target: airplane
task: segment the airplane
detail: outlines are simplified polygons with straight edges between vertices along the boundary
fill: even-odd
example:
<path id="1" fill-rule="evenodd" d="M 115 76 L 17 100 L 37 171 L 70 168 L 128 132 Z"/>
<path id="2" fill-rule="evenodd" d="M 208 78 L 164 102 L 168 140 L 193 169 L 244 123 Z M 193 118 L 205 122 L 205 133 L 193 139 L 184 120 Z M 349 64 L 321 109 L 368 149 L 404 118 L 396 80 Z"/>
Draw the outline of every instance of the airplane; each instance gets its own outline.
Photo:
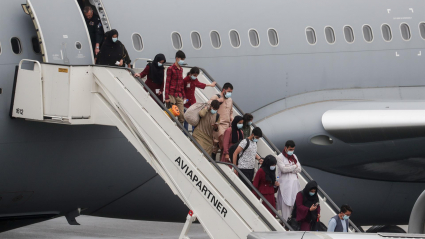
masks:
<path id="1" fill-rule="evenodd" d="M 425 35 L 424 3 L 416 0 L 364 1 L 344 2 L 332 0 L 244 1 L 204 1 L 184 0 L 177 2 L 149 2 L 137 0 L 93 0 L 93 4 L 102 19 L 104 30 L 118 29 L 120 41 L 126 46 L 135 67 L 141 66 L 144 58 L 152 58 L 158 53 L 163 53 L 172 63 L 176 50 L 184 50 L 188 64 L 206 68 L 219 84 L 231 81 L 235 88 L 233 99 L 246 112 L 252 112 L 255 122 L 281 151 L 289 138 L 296 142 L 296 153 L 302 164 L 337 203 L 349 203 L 355 210 L 353 219 L 357 225 L 386 225 L 392 230 L 398 230 L 391 225 L 407 224 L 412 207 L 424 187 L 423 164 L 424 150 L 422 146 L 424 139 L 422 117 L 424 96 L 421 75 Z M 82 51 L 90 47 L 79 42 L 65 47 L 58 38 L 52 42 L 40 42 L 38 35 L 43 30 L 84 28 L 83 16 L 75 0 L 60 0 L 64 2 L 75 2 L 75 8 L 49 8 L 52 4 L 47 0 L 2 0 L 0 11 L 1 20 L 0 51 L 0 99 L 0 136 L 1 179 L 0 204 L 0 231 L 9 230 L 63 215 L 77 208 L 82 208 L 82 214 L 104 217 L 164 221 L 183 221 L 188 209 L 120 132 L 114 127 L 89 125 L 73 126 L 35 122 L 9 118 L 16 66 L 23 59 L 75 65 L 77 60 L 70 57 L 70 51 Z M 29 1 L 44 6 L 36 15 L 48 20 L 36 30 L 33 20 L 24 9 Z M 48 44 L 62 53 L 49 55 L 41 53 Z M 80 60 L 92 64 L 93 55 L 80 55 Z M 74 37 L 63 33 L 63 39 Z"/>

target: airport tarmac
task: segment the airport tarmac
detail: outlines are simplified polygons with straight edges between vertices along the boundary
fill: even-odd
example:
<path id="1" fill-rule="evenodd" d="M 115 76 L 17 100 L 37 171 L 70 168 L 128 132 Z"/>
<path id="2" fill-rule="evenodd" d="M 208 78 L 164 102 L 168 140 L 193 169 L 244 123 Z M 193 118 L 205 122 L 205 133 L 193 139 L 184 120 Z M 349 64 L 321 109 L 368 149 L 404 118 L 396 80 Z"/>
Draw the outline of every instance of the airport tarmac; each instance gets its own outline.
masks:
<path id="1" fill-rule="evenodd" d="M 6 232 L 0 234 L 0 238 L 5 239 L 24 239 L 28 238 L 35 239 L 85 239 L 108 238 L 123 238 L 128 239 L 132 238 L 143 239 L 159 239 L 178 238 L 180 234 L 184 224 L 182 223 L 155 222 L 104 218 L 87 216 L 81 216 L 76 219 L 82 225 L 78 226 L 73 226 L 69 225 L 64 217 L 59 218 L 36 224 Z M 193 224 L 188 235 L 192 239 L 209 239 L 208 235 L 204 232 L 203 227 L 199 224 Z"/>

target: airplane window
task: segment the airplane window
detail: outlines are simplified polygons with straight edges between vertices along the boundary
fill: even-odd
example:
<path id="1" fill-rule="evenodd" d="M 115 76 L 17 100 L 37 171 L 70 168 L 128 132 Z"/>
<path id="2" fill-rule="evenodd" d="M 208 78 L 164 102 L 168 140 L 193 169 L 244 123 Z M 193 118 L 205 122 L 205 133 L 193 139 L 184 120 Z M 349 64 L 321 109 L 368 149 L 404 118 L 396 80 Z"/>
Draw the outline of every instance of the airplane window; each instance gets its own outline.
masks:
<path id="1" fill-rule="evenodd" d="M 332 27 L 326 27 L 325 30 L 325 36 L 328 43 L 331 44 L 335 43 L 336 40 L 334 31 Z"/>
<path id="2" fill-rule="evenodd" d="M 259 36 L 258 37 L 258 32 L 256 30 L 252 29 L 249 32 L 249 36 L 250 42 L 253 47 L 258 47 L 260 43 Z"/>
<path id="3" fill-rule="evenodd" d="M 16 54 L 20 54 L 22 51 L 21 43 L 19 39 L 20 38 L 15 37 L 14 36 L 11 40 L 12 51 Z"/>
<path id="4" fill-rule="evenodd" d="M 239 47 L 240 47 L 241 41 L 240 43 L 240 38 L 239 33 L 235 30 L 231 30 L 229 34 L 230 38 L 231 45 L 236 48 Z"/>
<path id="5" fill-rule="evenodd" d="M 81 43 L 77 41 L 75 44 L 77 50 L 81 50 L 82 48 L 82 44 Z"/>
<path id="6" fill-rule="evenodd" d="M 420 33 L 422 38 L 425 40 L 425 22 L 424 24 L 423 22 L 419 24 Z"/>
<path id="7" fill-rule="evenodd" d="M 172 35 L 172 39 L 173 47 L 177 50 L 183 49 L 182 48 L 183 46 L 181 36 L 178 32 L 173 32 Z"/>
<path id="8" fill-rule="evenodd" d="M 200 34 L 197 32 L 192 32 L 191 35 L 192 44 L 195 49 L 200 49 L 202 46 L 202 42 Z"/>
<path id="9" fill-rule="evenodd" d="M 366 42 L 372 42 L 373 40 L 373 33 L 372 28 L 368 25 L 364 25 L 363 28 L 363 35 Z"/>
<path id="10" fill-rule="evenodd" d="M 36 54 L 40 54 L 41 52 L 40 44 L 38 38 L 36 37 L 32 37 L 31 41 L 32 43 L 33 50 Z"/>
<path id="11" fill-rule="evenodd" d="M 219 33 L 216 31 L 212 31 L 210 34 L 211 42 L 213 47 L 217 49 L 221 47 L 221 41 Z"/>
<path id="12" fill-rule="evenodd" d="M 411 39 L 411 35 L 410 28 L 406 23 L 404 23 L 400 25 L 400 28 L 403 39 L 407 41 Z"/>
<path id="13" fill-rule="evenodd" d="M 309 27 L 306 30 L 306 35 L 308 43 L 313 45 L 316 44 L 316 34 L 313 28 Z"/>
<path id="14" fill-rule="evenodd" d="M 385 41 L 391 41 L 392 39 L 392 32 L 390 26 L 386 24 L 383 24 L 381 28 L 383 37 Z"/>
<path id="15" fill-rule="evenodd" d="M 0 56 L 2 52 L 1 44 L 0 42 Z"/>
<path id="16" fill-rule="evenodd" d="M 269 43 L 273 46 L 277 46 L 279 43 L 278 35 L 276 30 L 274 29 L 269 29 L 268 32 Z"/>
<path id="17" fill-rule="evenodd" d="M 143 41 L 141 35 L 137 33 L 134 33 L 132 36 L 133 46 L 135 50 L 140 52 L 141 51 L 143 50 Z"/>
<path id="18" fill-rule="evenodd" d="M 353 29 L 349 26 L 345 26 L 344 28 L 344 32 L 345 38 L 348 43 L 350 43 L 354 42 L 354 34 Z"/>

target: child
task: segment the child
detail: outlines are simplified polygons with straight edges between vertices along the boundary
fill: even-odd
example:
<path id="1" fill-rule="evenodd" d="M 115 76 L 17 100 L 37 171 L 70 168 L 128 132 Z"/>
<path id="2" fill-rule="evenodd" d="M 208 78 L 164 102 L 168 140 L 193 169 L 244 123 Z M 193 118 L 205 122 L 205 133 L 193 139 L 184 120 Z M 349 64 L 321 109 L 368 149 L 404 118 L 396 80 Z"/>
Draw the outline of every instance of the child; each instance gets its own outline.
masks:
<path id="1" fill-rule="evenodd" d="M 207 86 L 211 87 L 215 87 L 216 83 L 216 82 L 211 83 L 213 84 L 206 84 L 199 82 L 197 78 L 201 70 L 197 67 L 193 67 L 188 73 L 186 78 L 184 78 L 184 87 L 185 93 L 187 100 L 185 103 L 184 107 L 187 109 L 188 108 L 192 105 L 196 103 L 195 93 L 195 89 L 198 88 L 203 89 Z M 187 131 L 188 129 L 188 124 L 185 120 L 184 125 Z"/>
<path id="2" fill-rule="evenodd" d="M 276 179 L 275 171 L 277 162 L 276 158 L 272 155 L 268 155 L 264 160 L 264 161 L 257 173 L 254 179 L 253 185 L 265 198 L 274 208 L 276 208 L 276 204 L 274 195 L 277 190 L 279 186 L 279 183 Z M 274 212 L 268 207 L 263 200 L 263 205 L 268 209 L 273 216 L 276 216 Z"/>

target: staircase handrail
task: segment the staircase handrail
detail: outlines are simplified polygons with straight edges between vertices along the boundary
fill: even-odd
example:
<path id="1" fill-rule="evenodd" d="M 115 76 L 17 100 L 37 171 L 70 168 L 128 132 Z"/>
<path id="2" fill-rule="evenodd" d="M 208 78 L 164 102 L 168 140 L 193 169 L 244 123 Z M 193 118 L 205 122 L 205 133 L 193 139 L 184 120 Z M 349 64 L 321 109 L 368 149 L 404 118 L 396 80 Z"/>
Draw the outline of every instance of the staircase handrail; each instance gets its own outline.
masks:
<path id="1" fill-rule="evenodd" d="M 226 180 L 237 192 L 243 199 L 262 220 L 272 231 L 276 231 L 276 227 L 275 229 L 262 214 L 252 203 L 242 192 L 236 185 L 227 175 L 214 159 L 213 161 L 211 157 L 193 137 L 181 124 L 175 117 L 170 117 L 171 119 L 176 125 L 179 129 L 183 131 L 186 135 L 201 152 L 204 156 L 217 170 Z M 156 95 L 140 78 L 134 77 L 135 73 L 136 72 L 131 69 L 123 67 L 114 66 L 92 65 L 98 67 L 114 68 L 126 70 L 132 75 L 135 80 L 137 80 L 154 99 L 159 106 L 169 115 L 173 115 L 164 105 L 159 99 Z M 260 198 L 264 201 L 272 208 L 271 206 L 262 194 L 256 189 L 256 193 L 260 196 Z M 284 220 L 280 218 L 287 228 L 293 230 L 291 226 Z M 276 214 L 277 212 L 275 209 L 274 211 Z M 247 180 L 245 176 L 246 181 Z"/>
<path id="2" fill-rule="evenodd" d="M 337 205 L 329 196 L 319 185 L 317 189 L 318 189 L 319 195 L 320 193 L 322 197 L 326 198 L 326 202 L 330 203 L 330 204 L 336 212 L 340 212 L 340 209 Z M 271 148 L 276 152 L 276 156 L 280 154 L 280 150 L 275 146 L 273 142 L 272 142 L 263 134 L 262 138 L 263 138 L 270 148 Z M 212 82 L 216 82 L 216 87 L 221 93 L 222 89 L 222 88 L 212 77 L 204 68 L 198 67 L 207 77 Z M 308 174 L 304 168 L 302 168 L 302 170 L 301 174 L 309 181 L 313 181 L 313 178 Z M 233 103 L 234 107 L 239 111 L 240 115 L 244 116 L 244 113 L 240 107 L 234 102 Z M 356 231 L 357 232 L 363 232 L 350 220 L 349 219 L 350 226 L 352 226 Z M 254 127 L 258 127 L 253 123 L 252 126 Z"/>

